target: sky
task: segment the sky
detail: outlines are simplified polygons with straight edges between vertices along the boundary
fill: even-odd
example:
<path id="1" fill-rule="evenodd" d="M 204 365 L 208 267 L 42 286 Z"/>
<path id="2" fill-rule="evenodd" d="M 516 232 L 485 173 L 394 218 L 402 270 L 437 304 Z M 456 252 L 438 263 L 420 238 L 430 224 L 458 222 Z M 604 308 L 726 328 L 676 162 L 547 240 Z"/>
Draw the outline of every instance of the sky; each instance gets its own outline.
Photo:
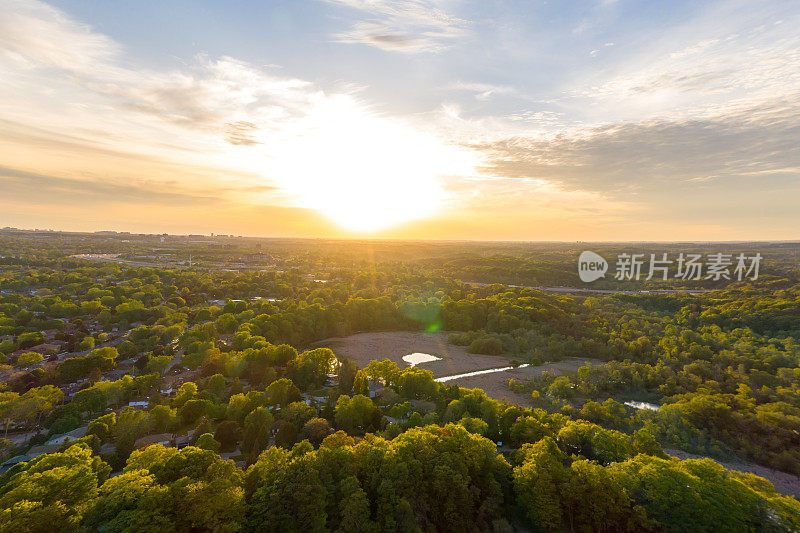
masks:
<path id="1" fill-rule="evenodd" d="M 794 1 L 509 1 L 409 0 L 165 1 L 157 2 L 0 0 L 0 226 L 78 231 L 110 230 L 155 233 L 215 233 L 270 237 L 329 237 L 564 241 L 783 240 L 800 239 L 800 3 Z"/>

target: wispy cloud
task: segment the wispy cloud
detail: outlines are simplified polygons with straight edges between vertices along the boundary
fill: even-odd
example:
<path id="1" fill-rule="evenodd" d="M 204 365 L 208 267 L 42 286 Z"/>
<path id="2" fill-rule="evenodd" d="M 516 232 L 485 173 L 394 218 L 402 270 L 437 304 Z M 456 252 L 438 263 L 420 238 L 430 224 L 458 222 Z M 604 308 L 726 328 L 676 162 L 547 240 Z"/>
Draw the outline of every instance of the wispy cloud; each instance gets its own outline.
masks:
<path id="1" fill-rule="evenodd" d="M 704 119 L 653 120 L 615 124 L 585 129 L 578 129 L 544 137 L 513 137 L 477 145 L 490 162 L 486 170 L 489 174 L 504 177 L 544 180 L 569 190 L 598 192 L 606 197 L 655 204 L 703 192 L 711 207 L 720 197 L 736 198 L 744 209 L 762 207 L 763 194 L 753 197 L 755 189 L 772 196 L 773 205 L 786 203 L 786 193 L 795 198 L 800 197 L 800 131 L 800 97 L 789 100 L 782 99 Z"/>
<path id="2" fill-rule="evenodd" d="M 511 86 L 474 82 L 467 82 L 459 81 L 451 86 L 452 89 L 460 91 L 467 91 L 473 93 L 476 99 L 482 101 L 487 100 L 494 96 L 510 95 L 517 94 L 517 90 Z"/>
<path id="3" fill-rule="evenodd" d="M 800 21 L 800 12 L 780 4 L 765 4 L 756 11 L 739 2 L 711 2 L 693 18 L 654 36 L 652 41 L 634 51 L 626 48 L 624 55 L 617 55 L 616 60 L 576 78 L 563 101 L 574 100 L 575 104 L 596 110 L 607 110 L 603 117 L 607 120 L 640 120 L 644 118 L 679 114 L 694 117 L 716 114 L 724 106 L 734 107 L 797 94 L 800 83 L 800 34 L 795 30 Z M 600 56 L 602 48 L 598 47 L 591 51 L 591 56 Z"/>
<path id="4" fill-rule="evenodd" d="M 137 183 L 106 178 L 101 180 L 78 180 L 17 170 L 0 166 L 0 185 L 4 193 L 4 201 L 31 202 L 43 205 L 76 203 L 84 206 L 105 207 L 120 203 L 133 204 L 140 206 L 161 206 L 192 205 L 205 207 L 221 203 L 218 190 L 199 190 L 174 184 L 171 189 L 166 190 L 158 184 L 141 180 Z"/>
<path id="5" fill-rule="evenodd" d="M 101 63 L 108 64 L 119 50 L 118 45 L 106 36 L 92 31 L 88 25 L 77 22 L 69 18 L 62 12 L 44 3 L 24 0 L 1 0 L 0 7 L 3 15 L 0 19 L 0 50 L 4 51 L 7 59 L 18 61 L 19 66 L 32 68 L 40 66 L 45 66 L 79 72 L 91 70 Z"/>
<path id="6" fill-rule="evenodd" d="M 466 37 L 469 22 L 450 15 L 441 6 L 441 2 L 434 0 L 327 0 L 328 2 L 348 7 L 363 15 L 366 19 L 356 21 L 349 30 L 333 35 L 338 42 L 367 44 L 384 50 L 409 53 L 430 52 L 439 52 L 454 45 L 457 40 Z"/>

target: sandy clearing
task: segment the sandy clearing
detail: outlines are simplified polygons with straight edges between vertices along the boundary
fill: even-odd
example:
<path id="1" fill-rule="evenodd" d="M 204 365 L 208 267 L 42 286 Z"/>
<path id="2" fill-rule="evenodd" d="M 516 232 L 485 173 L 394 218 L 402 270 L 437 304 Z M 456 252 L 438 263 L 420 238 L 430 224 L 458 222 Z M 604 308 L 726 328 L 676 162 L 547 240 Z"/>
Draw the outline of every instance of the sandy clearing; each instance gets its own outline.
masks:
<path id="1" fill-rule="evenodd" d="M 511 378 L 521 381 L 531 379 L 546 371 L 559 375 L 576 371 L 580 367 L 589 364 L 602 364 L 601 360 L 586 358 L 569 358 L 557 362 L 547 363 L 540 365 L 517 368 L 506 371 L 472 376 L 462 377 L 446 382 L 448 384 L 453 384 L 466 388 L 480 388 L 490 397 L 507 403 L 525 406 L 532 406 L 532 401 L 530 395 L 511 391 L 506 384 L 507 380 Z"/>
<path id="2" fill-rule="evenodd" d="M 406 355 L 418 352 L 434 355 L 442 360 L 418 364 L 419 368 L 429 370 L 437 377 L 447 376 L 488 369 L 509 366 L 513 359 L 506 356 L 493 356 L 467 353 L 466 347 L 452 345 L 447 342 L 448 332 L 378 332 L 376 333 L 362 333 L 343 338 L 333 338 L 322 341 L 316 345 L 330 347 L 336 354 L 344 355 L 363 368 L 372 360 L 389 358 L 401 368 L 410 366 L 402 358 Z M 447 381 L 447 385 L 456 385 L 467 388 L 482 388 L 489 397 L 515 404 L 530 406 L 532 402 L 528 394 L 515 393 L 507 388 L 506 381 L 511 378 L 523 381 L 534 377 L 545 371 L 560 375 L 566 372 L 574 372 L 581 366 L 588 364 L 599 364 L 603 361 L 585 358 L 569 358 L 557 362 L 494 373 L 463 377 Z"/>
<path id="3" fill-rule="evenodd" d="M 512 359 L 504 356 L 493 356 L 467 353 L 466 347 L 452 345 L 447 342 L 448 332 L 372 332 L 352 335 L 344 338 L 330 338 L 315 344 L 331 348 L 336 354 L 345 356 L 363 368 L 372 360 L 390 359 L 403 369 L 410 365 L 402 359 L 402 357 L 417 352 L 429 354 L 441 358 L 441 360 L 418 364 L 419 368 L 432 371 L 435 377 L 509 365 Z"/>

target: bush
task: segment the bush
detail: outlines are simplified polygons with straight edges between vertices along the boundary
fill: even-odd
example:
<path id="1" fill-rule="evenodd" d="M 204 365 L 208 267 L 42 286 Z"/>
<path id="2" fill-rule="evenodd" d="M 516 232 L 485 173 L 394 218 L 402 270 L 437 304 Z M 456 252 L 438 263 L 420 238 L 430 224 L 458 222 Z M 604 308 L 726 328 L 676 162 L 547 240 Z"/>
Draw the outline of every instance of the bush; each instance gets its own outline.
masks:
<path id="1" fill-rule="evenodd" d="M 216 452 L 220 449 L 221 444 L 215 439 L 211 433 L 203 433 L 198 439 L 196 445 L 199 448 Z"/>
<path id="2" fill-rule="evenodd" d="M 17 366 L 22 367 L 26 367 L 40 362 L 43 360 L 43 356 L 41 354 L 34 352 L 27 352 L 19 355 L 17 362 Z"/>
<path id="3" fill-rule="evenodd" d="M 470 344 L 467 351 L 471 353 L 489 355 L 499 355 L 504 353 L 503 345 L 499 338 L 492 336 L 485 336 L 472 341 Z"/>

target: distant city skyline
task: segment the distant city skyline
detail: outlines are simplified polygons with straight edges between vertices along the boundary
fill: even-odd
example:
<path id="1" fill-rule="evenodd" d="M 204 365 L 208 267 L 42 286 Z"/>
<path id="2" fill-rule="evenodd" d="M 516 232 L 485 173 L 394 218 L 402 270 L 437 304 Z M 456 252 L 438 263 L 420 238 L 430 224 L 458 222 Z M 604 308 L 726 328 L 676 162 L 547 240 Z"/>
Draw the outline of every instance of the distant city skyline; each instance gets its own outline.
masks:
<path id="1" fill-rule="evenodd" d="M 219 3 L 182 1 L 154 3 L 0 0 L 0 226 L 80 231 L 292 237 L 568 241 L 709 241 L 798 240 L 800 234 L 800 3 L 786 1 L 638 2 L 618 0 L 575 2 L 510 2 L 333 0 Z"/>

